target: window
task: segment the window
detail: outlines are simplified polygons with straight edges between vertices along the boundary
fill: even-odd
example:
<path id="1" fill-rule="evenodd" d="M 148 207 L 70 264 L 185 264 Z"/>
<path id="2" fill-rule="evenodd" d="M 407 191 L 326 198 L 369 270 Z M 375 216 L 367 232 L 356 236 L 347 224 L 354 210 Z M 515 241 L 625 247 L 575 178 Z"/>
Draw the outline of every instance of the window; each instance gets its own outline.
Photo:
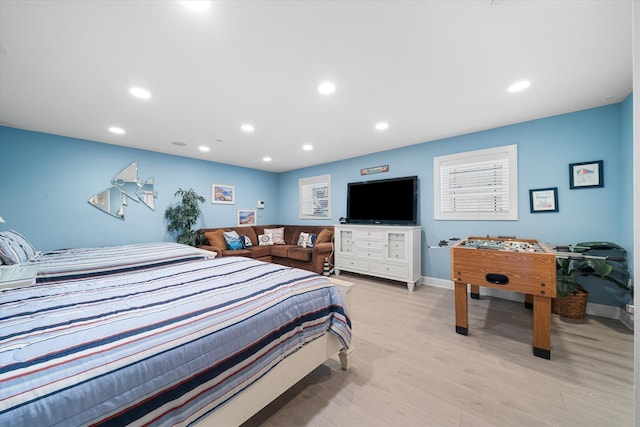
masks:
<path id="1" fill-rule="evenodd" d="M 517 199 L 517 145 L 506 146 L 454 154 L 434 158 L 434 219 L 439 220 L 518 220 Z"/>
<path id="2" fill-rule="evenodd" d="M 329 219 L 331 216 L 331 179 L 330 175 L 316 176 L 318 177 L 302 178 L 299 181 L 299 215 L 300 219 Z"/>

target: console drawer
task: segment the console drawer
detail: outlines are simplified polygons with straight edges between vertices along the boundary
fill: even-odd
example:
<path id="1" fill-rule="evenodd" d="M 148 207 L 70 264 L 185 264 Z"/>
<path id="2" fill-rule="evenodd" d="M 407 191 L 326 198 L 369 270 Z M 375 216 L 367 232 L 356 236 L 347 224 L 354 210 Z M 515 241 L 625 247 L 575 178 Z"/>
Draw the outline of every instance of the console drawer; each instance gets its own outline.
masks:
<path id="1" fill-rule="evenodd" d="M 384 251 L 375 249 L 357 248 L 356 251 L 356 257 L 369 259 L 376 260 L 380 260 L 384 259 L 383 256 L 383 252 Z"/>
<path id="2" fill-rule="evenodd" d="M 370 249 L 382 249 L 384 245 L 383 246 L 383 241 L 379 240 L 358 240 L 356 244 L 357 248 L 364 248 L 365 250 Z"/>
<path id="3" fill-rule="evenodd" d="M 408 274 L 408 267 L 405 265 L 398 265 L 382 263 L 370 263 L 370 271 L 374 273 L 378 273 L 385 276 L 395 276 L 405 278 Z"/>
<path id="4" fill-rule="evenodd" d="M 356 233 L 356 240 L 365 239 L 375 239 L 383 241 L 384 233 L 383 231 L 375 230 L 368 230 L 364 229 L 366 230 L 357 230 Z"/>
<path id="5" fill-rule="evenodd" d="M 365 260 L 348 257 L 340 257 L 336 264 L 336 268 L 341 269 L 350 270 L 352 269 L 360 271 L 367 271 L 369 268 L 369 262 Z"/>

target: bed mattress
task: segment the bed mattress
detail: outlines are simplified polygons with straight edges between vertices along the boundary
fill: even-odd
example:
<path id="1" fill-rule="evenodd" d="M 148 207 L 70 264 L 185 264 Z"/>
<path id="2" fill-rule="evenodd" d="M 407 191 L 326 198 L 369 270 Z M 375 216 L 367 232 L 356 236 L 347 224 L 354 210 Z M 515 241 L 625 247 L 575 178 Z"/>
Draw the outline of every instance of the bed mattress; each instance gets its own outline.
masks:
<path id="1" fill-rule="evenodd" d="M 138 270 L 149 269 L 167 265 L 198 260 L 214 258 L 217 254 L 190 246 L 171 242 L 161 242 L 157 243 L 137 244 L 90 248 L 76 248 L 39 252 L 25 264 L 30 265 L 37 265 L 39 268 L 36 280 L 39 283 L 51 283 L 74 280 L 78 280 L 106 275 L 127 273 Z"/>

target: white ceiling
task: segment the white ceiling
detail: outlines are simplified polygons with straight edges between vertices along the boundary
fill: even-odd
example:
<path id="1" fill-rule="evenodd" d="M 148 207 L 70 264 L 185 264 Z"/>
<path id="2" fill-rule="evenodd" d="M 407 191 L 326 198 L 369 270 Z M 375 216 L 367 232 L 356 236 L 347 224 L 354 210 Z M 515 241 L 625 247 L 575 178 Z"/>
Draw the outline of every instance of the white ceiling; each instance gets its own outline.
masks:
<path id="1" fill-rule="evenodd" d="M 9 126 L 271 171 L 279 172 L 549 116 L 620 102 L 632 91 L 631 0 L 548 1 L 504 0 L 342 1 L 212 1 L 208 10 L 200 15 L 189 10 L 178 1 L 119 1 L 0 0 L 0 123 Z M 531 87 L 518 95 L 506 92 L 511 82 L 530 79 Z M 152 99 L 140 100 L 127 93 L 130 86 L 143 86 L 152 93 Z M 338 89 L 330 96 L 319 95 L 316 87 L 325 80 L 332 80 Z M 239 129 L 243 123 L 252 123 L 256 130 L 249 134 Z M 125 128 L 124 136 L 108 132 L 110 125 Z M 385 132 L 373 129 L 379 120 L 390 123 Z M 313 143 L 314 150 L 306 153 L 301 148 L 304 143 Z M 212 148 L 207 154 L 197 150 L 200 144 Z"/>

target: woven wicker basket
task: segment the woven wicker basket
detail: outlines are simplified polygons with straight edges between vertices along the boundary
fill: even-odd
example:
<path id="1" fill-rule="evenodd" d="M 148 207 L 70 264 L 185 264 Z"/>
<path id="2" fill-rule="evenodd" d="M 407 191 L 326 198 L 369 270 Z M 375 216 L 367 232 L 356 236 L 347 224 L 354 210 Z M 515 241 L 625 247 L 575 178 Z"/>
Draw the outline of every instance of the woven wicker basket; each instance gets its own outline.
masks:
<path id="1" fill-rule="evenodd" d="M 588 296 L 588 292 L 581 287 L 579 285 L 575 292 L 575 293 L 560 299 L 556 298 L 552 299 L 551 309 L 553 313 L 558 314 L 564 317 L 579 319 L 584 319 L 586 312 L 586 308 Z"/>

